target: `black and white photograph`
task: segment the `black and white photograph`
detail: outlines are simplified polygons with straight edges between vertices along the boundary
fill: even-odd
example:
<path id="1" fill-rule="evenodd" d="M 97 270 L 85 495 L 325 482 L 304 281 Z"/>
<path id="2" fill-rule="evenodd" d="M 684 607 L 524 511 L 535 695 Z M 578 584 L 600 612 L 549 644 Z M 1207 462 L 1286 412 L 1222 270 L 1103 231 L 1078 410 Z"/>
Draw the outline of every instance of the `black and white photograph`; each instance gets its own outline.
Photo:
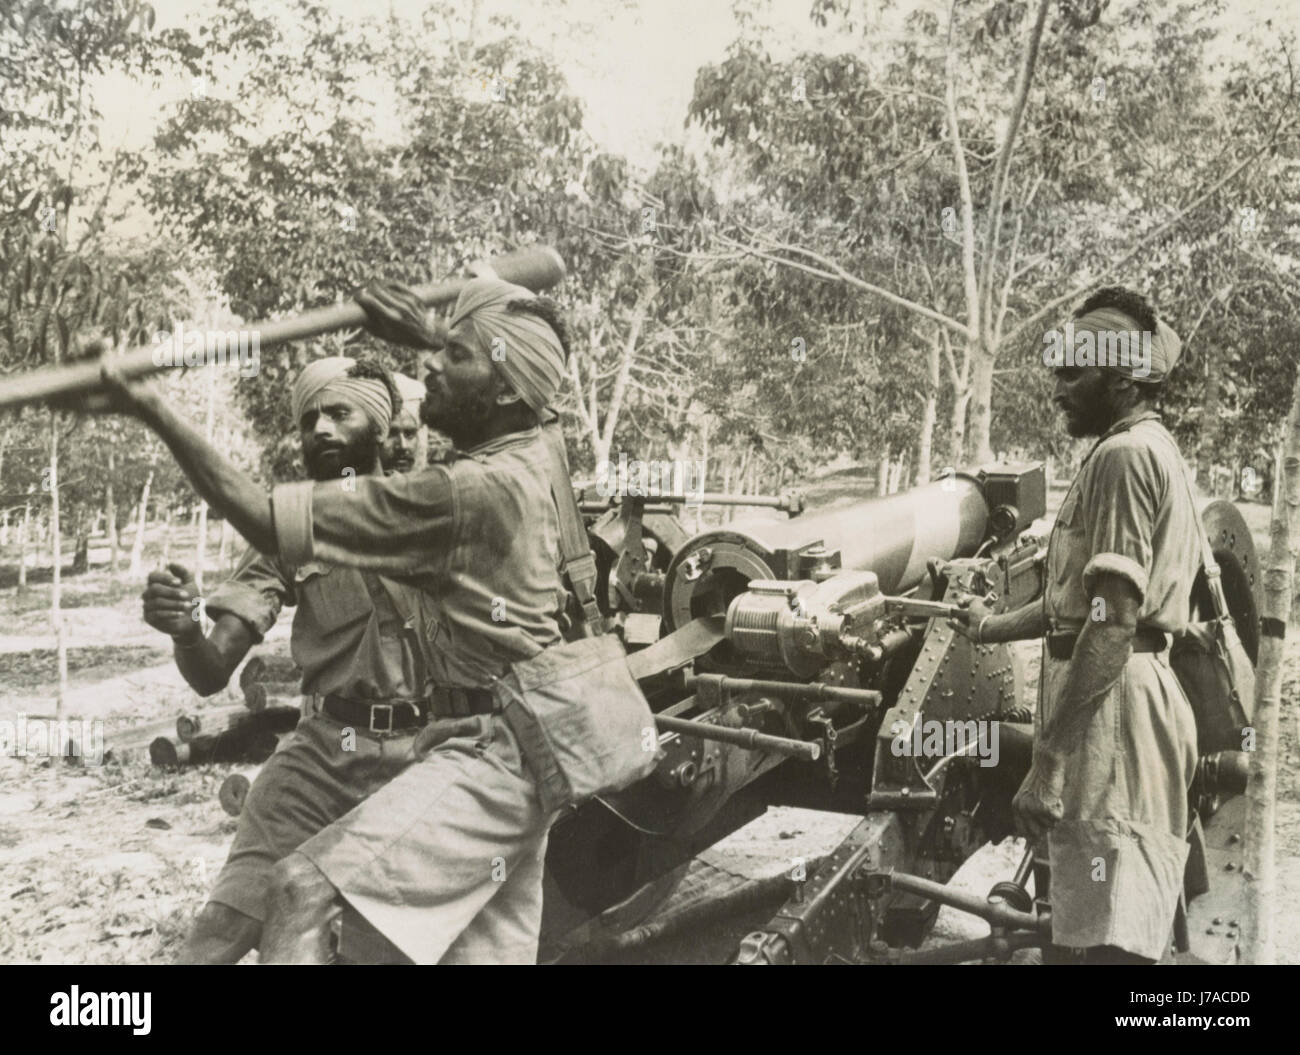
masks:
<path id="1" fill-rule="evenodd" d="M 117 968 L 200 965 L 1200 965 L 1300 965 L 1300 8 L 1287 0 L 0 0 L 0 964 L 37 967 L 39 1025 L 171 1037 L 194 1031 L 195 1000 L 235 1001 L 237 981 Z M 1247 1031 L 1286 1005 L 1230 974 L 1211 982 L 1108 973 L 1085 1031 Z M 1060 991 L 975 975 L 975 1009 L 1006 993 Z M 361 1000 L 407 986 L 401 973 L 347 978 Z M 917 993 L 908 973 L 872 978 L 875 993 Z"/>

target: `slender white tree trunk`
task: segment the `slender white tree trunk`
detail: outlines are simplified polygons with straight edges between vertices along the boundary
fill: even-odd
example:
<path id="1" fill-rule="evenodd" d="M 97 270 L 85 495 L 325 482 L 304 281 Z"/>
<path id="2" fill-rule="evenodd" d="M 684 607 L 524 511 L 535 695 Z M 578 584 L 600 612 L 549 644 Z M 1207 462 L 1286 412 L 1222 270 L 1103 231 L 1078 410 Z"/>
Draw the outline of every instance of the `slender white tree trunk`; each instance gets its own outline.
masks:
<path id="1" fill-rule="evenodd" d="M 19 564 L 17 588 L 17 592 L 23 593 L 27 588 L 28 547 L 31 534 L 31 515 L 30 500 L 24 504 L 23 518 L 19 528 Z"/>
<path id="2" fill-rule="evenodd" d="M 141 496 L 138 508 L 138 516 L 135 537 L 133 541 L 129 567 L 129 574 L 132 578 L 136 578 L 141 574 L 144 542 L 150 493 L 154 472 L 151 468 L 142 487 Z"/>
<path id="3" fill-rule="evenodd" d="M 120 554 L 120 542 L 117 524 L 117 513 L 116 496 L 114 487 L 115 463 L 115 453 L 110 450 L 108 457 L 108 475 L 105 486 L 105 506 L 104 510 L 110 554 L 109 568 L 111 577 L 116 578 Z"/>
<path id="4" fill-rule="evenodd" d="M 162 519 L 163 535 L 163 540 L 161 556 L 161 564 L 164 566 L 168 563 L 173 535 L 172 527 L 173 515 L 171 508 L 167 506 L 164 511 Z"/>
<path id="5" fill-rule="evenodd" d="M 229 519 L 223 519 L 221 523 L 218 562 L 218 566 L 224 576 L 228 568 L 228 553 L 231 530 Z"/>
<path id="6" fill-rule="evenodd" d="M 937 417 L 937 400 L 940 382 L 940 337 L 935 333 L 930 341 L 927 359 L 927 381 L 926 398 L 923 406 L 920 433 L 917 446 L 915 482 L 919 485 L 928 483 L 931 477 L 931 466 L 933 455 L 933 435 Z"/>
<path id="7" fill-rule="evenodd" d="M 206 563 L 208 508 L 206 501 L 200 501 L 197 518 L 198 536 L 196 548 L 196 558 L 195 579 L 201 592 L 204 586 L 204 572 Z M 205 426 L 206 438 L 210 444 L 213 437 L 215 406 L 215 370 L 208 370 L 206 401 Z"/>
<path id="8" fill-rule="evenodd" d="M 1285 647 L 1284 633 L 1290 616 L 1297 535 L 1300 531 L 1300 382 L 1298 378 L 1285 433 L 1281 469 L 1275 484 L 1268 562 L 1264 572 L 1263 625 L 1276 631 L 1261 635 L 1256 677 L 1255 707 L 1252 723 L 1256 739 L 1250 759 L 1245 836 L 1246 913 L 1242 936 L 1245 962 L 1253 964 L 1274 964 L 1275 810 L 1278 745 L 1278 725 Z"/>
<path id="9" fill-rule="evenodd" d="M 51 540 L 51 553 L 53 566 L 50 608 L 51 620 L 56 639 L 57 673 L 57 693 L 55 714 L 59 729 L 63 728 L 62 721 L 64 716 L 68 674 L 66 638 L 61 603 L 61 557 L 60 502 L 58 478 L 58 419 L 57 412 L 50 410 L 50 462 L 49 469 Z M 63 756 L 64 744 L 50 744 L 51 753 Z"/>

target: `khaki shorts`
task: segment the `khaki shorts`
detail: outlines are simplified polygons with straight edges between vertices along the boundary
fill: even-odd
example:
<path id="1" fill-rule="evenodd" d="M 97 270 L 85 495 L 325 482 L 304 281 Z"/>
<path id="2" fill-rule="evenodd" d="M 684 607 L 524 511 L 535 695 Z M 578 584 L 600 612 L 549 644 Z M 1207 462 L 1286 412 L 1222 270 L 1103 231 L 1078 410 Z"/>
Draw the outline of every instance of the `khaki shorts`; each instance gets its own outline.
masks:
<path id="1" fill-rule="evenodd" d="M 1110 946 L 1155 962 L 1168 950 L 1177 904 L 1183 888 L 1189 818 L 1188 792 L 1197 761 L 1195 720 L 1180 685 L 1169 666 L 1168 653 L 1134 653 L 1066 759 L 1062 818 L 1049 833 L 1053 941 L 1060 946 L 1079 948 Z M 1039 727 L 1050 719 L 1068 676 L 1070 662 L 1051 660 L 1044 651 Z"/>
<path id="2" fill-rule="evenodd" d="M 468 719 L 472 732 L 444 741 L 299 848 L 364 918 L 416 963 L 535 963 L 541 918 L 544 857 L 551 817 L 542 810 L 533 781 L 523 766 L 514 734 L 499 714 Z"/>
<path id="3" fill-rule="evenodd" d="M 268 760 L 251 787 L 243 807 L 231 851 L 209 898 L 259 921 L 264 921 L 266 895 L 274 865 L 310 838 L 352 810 L 411 764 L 414 730 L 409 734 L 378 739 L 354 730 L 354 736 L 345 737 L 345 725 L 320 713 L 302 718 L 293 733 Z"/>

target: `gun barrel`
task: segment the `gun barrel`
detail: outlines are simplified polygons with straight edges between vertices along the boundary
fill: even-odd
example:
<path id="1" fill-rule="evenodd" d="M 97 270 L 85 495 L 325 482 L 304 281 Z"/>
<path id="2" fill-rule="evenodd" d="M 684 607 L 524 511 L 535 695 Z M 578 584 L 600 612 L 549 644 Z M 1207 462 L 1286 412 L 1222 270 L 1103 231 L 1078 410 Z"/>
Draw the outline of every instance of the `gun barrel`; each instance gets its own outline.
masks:
<path id="1" fill-rule="evenodd" d="M 972 476 L 958 475 L 892 496 L 843 502 L 787 520 L 746 520 L 699 534 L 682 546 L 669 568 L 664 597 L 664 619 L 670 628 L 715 611 L 725 612 L 728 602 L 752 580 L 798 580 L 818 577 L 839 570 L 870 570 L 877 576 L 881 592 L 897 595 L 917 585 L 924 578 L 928 558 L 949 559 L 972 556 L 987 534 L 990 505 L 979 482 Z"/>
<path id="2" fill-rule="evenodd" d="M 100 385 L 100 361 L 91 360 L 43 368 L 0 381 L 0 410 L 93 390 Z M 367 320 L 363 309 L 351 300 L 290 318 L 250 323 L 235 329 L 258 334 L 258 350 L 292 341 L 306 339 L 337 330 L 362 326 Z M 540 245 L 494 258 L 488 262 L 501 278 L 538 292 L 559 282 L 565 274 L 564 263 L 554 249 Z M 158 345 L 141 346 L 113 359 L 114 365 L 126 379 L 139 379 L 171 368 L 172 364 L 155 362 Z M 426 308 L 453 302 L 471 279 L 459 278 L 418 287 L 415 291 Z M 239 356 L 230 356 L 226 362 L 239 362 Z"/>
<path id="3" fill-rule="evenodd" d="M 732 744 L 749 749 L 776 753 L 809 761 L 816 761 L 820 756 L 821 747 L 819 743 L 769 735 L 750 728 L 734 728 L 656 714 L 655 722 L 661 732 L 669 732 Z"/>

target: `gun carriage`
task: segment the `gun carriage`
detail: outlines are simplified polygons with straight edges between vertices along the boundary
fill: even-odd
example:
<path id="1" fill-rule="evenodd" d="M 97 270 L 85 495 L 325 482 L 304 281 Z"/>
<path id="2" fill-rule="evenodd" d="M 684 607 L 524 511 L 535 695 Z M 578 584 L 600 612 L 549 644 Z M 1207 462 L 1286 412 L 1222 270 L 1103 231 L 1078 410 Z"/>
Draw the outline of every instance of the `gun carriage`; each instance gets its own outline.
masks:
<path id="1" fill-rule="evenodd" d="M 1042 945 L 1050 933 L 1047 866 L 1027 853 L 1014 877 L 979 900 L 942 886 L 976 848 L 1012 833 L 1010 802 L 1028 768 L 1033 734 L 1020 659 L 1008 645 L 976 646 L 948 626 L 950 607 L 966 594 L 992 596 L 1001 610 L 1041 596 L 1045 541 L 1028 530 L 1046 511 L 1046 480 L 1040 465 L 993 465 L 885 498 L 865 497 L 862 479 L 842 473 L 797 494 L 754 499 L 704 495 L 703 502 L 761 504 L 789 516 L 744 519 L 688 536 L 668 501 L 650 496 L 609 500 L 584 491 L 581 502 L 600 569 L 600 604 L 610 624 L 622 635 L 658 717 L 662 757 L 651 779 L 586 805 L 556 824 L 551 839 L 544 938 L 553 957 L 592 929 L 591 916 L 625 927 L 668 889 L 686 861 L 775 804 L 859 814 L 863 819 L 814 874 L 790 885 L 790 898 L 765 927 L 747 936 L 735 953 L 736 963 L 949 962 L 1006 958 L 1018 947 Z M 1207 751 L 1192 791 L 1197 818 L 1187 882 L 1189 899 L 1209 889 L 1210 858 L 1221 875 L 1234 849 L 1239 858 L 1244 754 Z M 1236 623 L 1253 661 L 1257 648 L 1259 569 L 1247 525 L 1230 502 L 1213 502 L 1202 511 Z M 989 938 L 917 953 L 943 903 L 989 921 Z M 1180 921 L 1184 945 L 1195 945 L 1200 915 L 1233 915 L 1236 874 Z M 980 723 L 998 722 L 998 764 L 983 766 L 974 749 Z M 946 751 L 909 751 L 937 726 L 949 731 Z M 1193 619 L 1211 618 L 1204 572 L 1193 590 Z M 1229 928 L 1188 955 L 1222 960 Z"/>

